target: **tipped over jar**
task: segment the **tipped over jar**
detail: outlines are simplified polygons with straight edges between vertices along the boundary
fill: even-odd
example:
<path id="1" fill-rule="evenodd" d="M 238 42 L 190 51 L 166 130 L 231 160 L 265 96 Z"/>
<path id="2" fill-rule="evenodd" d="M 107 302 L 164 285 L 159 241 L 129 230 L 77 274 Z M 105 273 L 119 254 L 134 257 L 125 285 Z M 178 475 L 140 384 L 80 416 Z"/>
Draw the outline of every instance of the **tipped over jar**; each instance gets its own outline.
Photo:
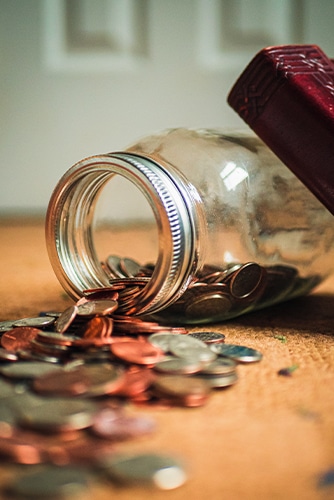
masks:
<path id="1" fill-rule="evenodd" d="M 259 138 L 248 132 L 176 128 L 146 137 L 123 151 L 93 156 L 80 161 L 67 171 L 60 180 L 51 197 L 46 218 L 46 240 L 51 263 L 62 286 L 76 300 L 92 289 L 120 290 L 119 312 L 126 315 L 145 315 L 180 324 L 200 324 L 221 321 L 308 293 L 333 271 L 334 218 Z M 141 262 L 126 253 L 120 256 L 111 253 L 102 258 L 96 248 L 96 237 L 98 225 L 97 209 L 102 193 L 119 178 L 144 198 L 152 213 L 158 242 L 155 261 Z M 105 206 L 107 212 L 114 213 L 112 195 Z M 116 237 L 110 225 L 110 242 Z"/>

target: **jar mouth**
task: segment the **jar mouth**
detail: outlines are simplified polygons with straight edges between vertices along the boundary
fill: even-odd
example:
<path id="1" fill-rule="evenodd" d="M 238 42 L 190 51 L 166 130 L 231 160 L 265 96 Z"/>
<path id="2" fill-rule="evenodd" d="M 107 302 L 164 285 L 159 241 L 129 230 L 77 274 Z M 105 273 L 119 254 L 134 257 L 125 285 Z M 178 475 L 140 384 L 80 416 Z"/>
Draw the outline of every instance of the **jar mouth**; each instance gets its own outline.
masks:
<path id="1" fill-rule="evenodd" d="M 77 299 L 82 296 L 84 290 L 110 286 L 109 278 L 99 260 L 94 244 L 94 217 L 97 200 L 105 185 L 116 175 L 121 176 L 135 185 L 145 197 L 152 209 L 158 230 L 159 248 L 157 259 L 151 278 L 136 297 L 135 302 L 131 304 L 131 314 L 150 314 L 165 308 L 177 299 L 182 293 L 200 265 L 199 258 L 200 233 L 205 225 L 202 221 L 200 198 L 194 187 L 187 182 L 179 171 L 173 171 L 148 156 L 120 152 L 86 158 L 70 168 L 60 180 L 50 199 L 46 219 L 46 240 L 49 257 L 55 273 L 62 286 L 72 298 Z"/>

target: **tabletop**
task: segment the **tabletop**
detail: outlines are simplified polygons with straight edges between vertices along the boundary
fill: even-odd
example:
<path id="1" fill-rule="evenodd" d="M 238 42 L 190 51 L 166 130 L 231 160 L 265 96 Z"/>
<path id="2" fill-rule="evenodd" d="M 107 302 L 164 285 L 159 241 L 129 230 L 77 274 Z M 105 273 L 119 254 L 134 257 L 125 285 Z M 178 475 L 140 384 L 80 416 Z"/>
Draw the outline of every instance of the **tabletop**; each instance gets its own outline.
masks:
<path id="1" fill-rule="evenodd" d="M 308 296 L 299 298 L 222 323 L 190 327 L 190 331 L 208 330 L 223 333 L 226 337 L 226 342 L 244 345 L 259 350 L 264 357 L 257 363 L 238 365 L 238 382 L 229 388 L 213 390 L 205 405 L 193 408 L 178 406 L 149 406 L 127 403 L 129 414 L 153 417 L 157 428 L 152 434 L 117 443 L 117 451 L 129 453 L 155 453 L 169 455 L 181 461 L 188 479 L 179 487 L 166 492 L 154 486 L 125 484 L 121 486 L 92 474 L 87 490 L 78 497 L 102 500 L 111 498 L 145 500 L 149 494 L 152 500 L 206 499 L 215 500 L 289 499 L 308 500 L 334 498 L 334 341 L 334 278 L 330 278 Z M 0 220 L 0 321 L 37 316 L 42 311 L 65 310 L 73 301 L 65 294 L 53 272 L 46 252 L 43 220 L 21 219 Z M 31 467 L 8 463 L 2 458 L 0 473 L 0 489 L 19 473 L 26 473 Z M 116 241 L 126 241 L 137 246 L 139 254 L 147 243 L 137 227 L 120 231 Z M 282 374 L 282 368 L 295 367 L 290 372 Z"/>

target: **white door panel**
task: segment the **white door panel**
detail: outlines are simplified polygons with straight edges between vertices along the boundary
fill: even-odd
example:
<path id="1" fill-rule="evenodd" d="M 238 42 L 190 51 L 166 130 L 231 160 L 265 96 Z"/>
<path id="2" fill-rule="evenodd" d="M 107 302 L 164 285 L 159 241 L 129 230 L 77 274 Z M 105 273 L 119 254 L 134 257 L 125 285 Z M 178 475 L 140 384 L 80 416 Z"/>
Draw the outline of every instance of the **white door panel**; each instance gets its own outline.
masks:
<path id="1" fill-rule="evenodd" d="M 236 78 L 253 55 L 264 46 L 285 43 L 318 43 L 329 55 L 334 56 L 334 35 L 333 31 L 334 1 L 328 0 L 179 0 L 0 0 L 0 52 L 1 74 L 0 84 L 1 122 L 0 157 L 1 161 L 0 212 L 44 212 L 54 185 L 65 170 L 83 157 L 122 148 L 140 136 L 168 127 L 180 126 L 201 127 L 226 127 L 245 126 L 234 111 L 226 105 L 226 95 Z M 122 215 L 127 216 L 126 206 Z"/>

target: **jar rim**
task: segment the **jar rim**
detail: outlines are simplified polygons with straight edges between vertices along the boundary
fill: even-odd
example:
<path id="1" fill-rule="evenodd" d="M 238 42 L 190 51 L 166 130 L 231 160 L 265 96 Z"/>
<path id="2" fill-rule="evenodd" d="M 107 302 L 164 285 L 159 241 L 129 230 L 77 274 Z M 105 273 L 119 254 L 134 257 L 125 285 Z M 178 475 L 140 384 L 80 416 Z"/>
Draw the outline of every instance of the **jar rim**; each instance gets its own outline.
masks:
<path id="1" fill-rule="evenodd" d="M 178 171 L 171 172 L 163 163 L 149 156 L 123 152 L 117 152 L 85 158 L 74 165 L 64 174 L 53 191 L 48 207 L 45 227 L 47 248 L 52 266 L 59 281 L 68 294 L 76 299 L 80 297 L 85 289 L 109 286 L 108 278 L 99 261 L 94 247 L 94 211 L 97 199 L 102 189 L 115 175 L 120 175 L 130 181 L 144 194 L 152 209 L 158 227 L 159 251 L 156 264 L 151 278 L 136 297 L 131 309 L 131 314 L 146 314 L 156 312 L 166 307 L 177 299 L 182 293 L 200 265 L 198 247 L 199 238 L 198 201 L 194 195 L 194 187 L 187 182 Z"/>

